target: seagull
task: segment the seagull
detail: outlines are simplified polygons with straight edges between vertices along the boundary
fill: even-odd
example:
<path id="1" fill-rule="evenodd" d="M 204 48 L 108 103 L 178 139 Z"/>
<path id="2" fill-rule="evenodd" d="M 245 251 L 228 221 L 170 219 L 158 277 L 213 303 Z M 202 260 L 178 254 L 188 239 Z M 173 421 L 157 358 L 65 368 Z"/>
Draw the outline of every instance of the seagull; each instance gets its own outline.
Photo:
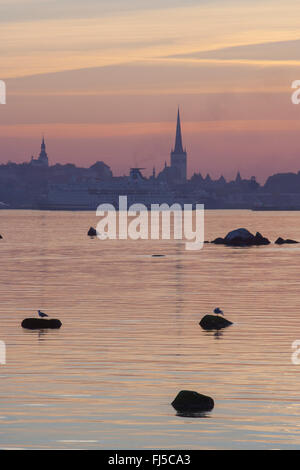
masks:
<path id="1" fill-rule="evenodd" d="M 224 315 L 222 310 L 221 309 L 217 307 L 217 308 L 214 309 L 214 313 L 218 315 L 221 314 L 219 315 Z"/>
<path id="2" fill-rule="evenodd" d="M 44 318 L 44 317 L 48 317 L 48 315 L 44 313 L 39 310 L 38 309 L 38 313 L 39 317 Z"/>

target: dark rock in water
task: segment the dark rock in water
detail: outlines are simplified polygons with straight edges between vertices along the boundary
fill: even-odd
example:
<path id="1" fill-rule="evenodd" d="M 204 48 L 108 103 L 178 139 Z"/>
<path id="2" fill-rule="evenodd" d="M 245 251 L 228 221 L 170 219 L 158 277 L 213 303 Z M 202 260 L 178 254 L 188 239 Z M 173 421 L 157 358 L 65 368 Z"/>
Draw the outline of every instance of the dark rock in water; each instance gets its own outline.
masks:
<path id="1" fill-rule="evenodd" d="M 35 330 L 33 329 L 59 329 L 62 325 L 61 321 L 57 319 L 34 318 L 33 318 L 27 318 L 23 320 L 21 325 L 23 328 Z"/>
<path id="2" fill-rule="evenodd" d="M 254 245 L 267 245 L 271 243 L 267 238 L 262 236 L 259 232 L 257 232 L 254 238 Z"/>
<path id="3" fill-rule="evenodd" d="M 223 244 L 227 246 L 247 246 L 262 245 L 266 245 L 270 244 L 270 241 L 264 237 L 258 232 L 254 235 L 245 228 L 239 228 L 228 233 L 224 239 L 220 237 L 215 239 L 212 243 L 217 244 Z"/>
<path id="4" fill-rule="evenodd" d="M 160 254 L 152 254 L 152 257 L 163 257 L 166 255 Z"/>
<path id="5" fill-rule="evenodd" d="M 194 391 L 182 390 L 184 391 L 180 391 L 172 403 L 172 405 L 177 412 L 182 413 L 194 413 L 208 411 L 212 410 L 214 407 L 214 401 L 211 397 L 200 394 Z"/>
<path id="6" fill-rule="evenodd" d="M 254 238 L 254 235 L 246 229 L 242 228 L 231 231 L 231 232 L 228 233 L 224 239 L 225 244 L 230 244 L 243 243 L 247 244 L 252 242 Z"/>
<path id="7" fill-rule="evenodd" d="M 3 239 L 3 237 L 0 233 L 0 239 Z"/>
<path id="8" fill-rule="evenodd" d="M 97 232 L 95 228 L 91 227 L 90 228 L 87 235 L 90 236 L 97 236 Z"/>
<path id="9" fill-rule="evenodd" d="M 225 328 L 233 324 L 233 323 L 223 317 L 215 315 L 205 315 L 201 320 L 199 323 L 201 327 L 205 330 L 221 330 L 219 329 Z"/>
<path id="10" fill-rule="evenodd" d="M 224 239 L 220 237 L 217 238 L 210 243 L 217 244 L 224 244 Z"/>
<path id="11" fill-rule="evenodd" d="M 275 244 L 281 245 L 284 244 L 296 244 L 300 242 L 290 239 L 284 239 L 280 237 L 275 241 Z"/>

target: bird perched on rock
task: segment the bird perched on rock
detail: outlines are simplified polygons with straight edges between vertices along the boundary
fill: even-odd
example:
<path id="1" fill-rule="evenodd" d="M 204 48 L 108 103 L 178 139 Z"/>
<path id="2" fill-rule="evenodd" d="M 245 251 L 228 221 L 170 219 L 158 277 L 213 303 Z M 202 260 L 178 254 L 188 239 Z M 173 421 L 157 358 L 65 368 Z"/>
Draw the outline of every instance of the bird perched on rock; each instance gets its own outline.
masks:
<path id="1" fill-rule="evenodd" d="M 214 309 L 214 313 L 218 315 L 224 315 L 223 311 L 219 308 L 218 307 Z"/>
<path id="2" fill-rule="evenodd" d="M 48 317 L 48 315 L 44 313 L 39 310 L 38 309 L 38 313 L 39 317 L 44 318 L 44 317 Z"/>

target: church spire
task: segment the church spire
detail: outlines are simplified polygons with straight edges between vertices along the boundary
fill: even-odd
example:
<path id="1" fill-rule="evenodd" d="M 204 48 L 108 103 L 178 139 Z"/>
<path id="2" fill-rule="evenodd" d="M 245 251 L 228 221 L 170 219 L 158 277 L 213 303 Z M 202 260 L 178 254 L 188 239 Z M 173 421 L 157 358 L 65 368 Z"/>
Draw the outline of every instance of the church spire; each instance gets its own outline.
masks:
<path id="1" fill-rule="evenodd" d="M 183 153 L 182 139 L 181 130 L 180 113 L 178 108 L 177 120 L 176 137 L 175 144 L 174 153 L 178 154 Z"/>
<path id="2" fill-rule="evenodd" d="M 240 183 L 242 180 L 241 176 L 239 171 L 238 171 L 235 181 L 236 183 Z"/>

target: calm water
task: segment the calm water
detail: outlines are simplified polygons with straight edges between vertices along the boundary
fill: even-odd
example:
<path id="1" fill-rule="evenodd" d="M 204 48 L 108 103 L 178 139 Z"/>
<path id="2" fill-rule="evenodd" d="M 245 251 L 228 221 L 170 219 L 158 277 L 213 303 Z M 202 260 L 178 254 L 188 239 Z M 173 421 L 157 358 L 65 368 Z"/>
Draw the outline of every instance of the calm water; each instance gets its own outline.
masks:
<path id="1" fill-rule="evenodd" d="M 0 211 L 0 231 L 5 237 L 1 242 L 0 298 L 1 340 L 7 344 L 7 365 L 0 365 L 0 448 L 120 448 L 185 448 L 189 449 L 246 448 L 300 448 L 300 367 L 291 363 L 291 343 L 300 337 L 300 246 L 235 248 L 205 245 L 203 251 L 186 252 L 183 243 L 176 241 L 102 241 L 85 236 L 89 226 L 98 223 L 94 213 Z M 205 239 L 211 239 L 237 227 L 258 230 L 274 241 L 279 236 L 300 239 L 300 213 L 258 213 L 247 211 L 206 211 Z M 170 404 L 180 389 L 189 389 L 211 395 L 215 400 L 215 409 L 203 418 L 183 418 L 177 416 Z M 25 331 L 19 323 L 39 308 L 64 322 L 58 331 Z M 235 324 L 218 335 L 200 330 L 199 319 L 218 305 Z M 153 258 L 151 253 L 164 253 L 165 257 Z"/>

